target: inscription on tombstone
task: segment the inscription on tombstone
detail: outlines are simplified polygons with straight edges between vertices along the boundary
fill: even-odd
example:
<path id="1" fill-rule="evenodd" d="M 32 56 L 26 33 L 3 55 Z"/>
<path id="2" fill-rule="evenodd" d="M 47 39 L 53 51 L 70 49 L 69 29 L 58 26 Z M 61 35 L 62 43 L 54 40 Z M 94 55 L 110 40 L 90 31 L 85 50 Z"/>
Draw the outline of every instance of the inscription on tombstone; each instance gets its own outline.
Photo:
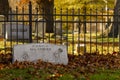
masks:
<path id="1" fill-rule="evenodd" d="M 39 59 L 40 59 L 46 62 L 50 62 L 56 64 L 62 64 L 67 65 L 68 63 L 68 59 L 66 46 L 62 45 L 58 45 L 45 43 L 32 43 L 30 44 L 26 44 L 18 45 L 14 46 L 13 51 L 14 54 L 13 55 L 14 59 L 13 57 L 13 62 L 17 61 L 15 60 L 20 61 L 32 61 L 34 62 L 38 60 Z"/>

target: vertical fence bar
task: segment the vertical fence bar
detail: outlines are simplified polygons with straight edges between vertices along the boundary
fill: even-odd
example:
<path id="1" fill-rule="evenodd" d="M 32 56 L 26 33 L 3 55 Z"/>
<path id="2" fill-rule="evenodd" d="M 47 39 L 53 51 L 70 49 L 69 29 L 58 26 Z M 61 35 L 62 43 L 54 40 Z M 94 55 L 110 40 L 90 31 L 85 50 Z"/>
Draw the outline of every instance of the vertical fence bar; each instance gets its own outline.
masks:
<path id="1" fill-rule="evenodd" d="M 42 41 L 44 44 L 45 36 L 44 30 L 46 26 L 46 24 L 45 26 L 46 20 L 43 18 L 41 22 L 42 24 Z M 43 11 L 47 11 L 45 9 L 45 7 Z M 42 15 L 45 16 L 45 13 Z M 46 14 L 49 15 L 51 14 Z M 49 22 L 50 22 L 50 21 L 49 20 Z M 39 25 L 38 24 L 38 26 L 39 26 Z M 46 32 L 46 31 L 45 30 L 45 32 Z"/>
<path id="2" fill-rule="evenodd" d="M 115 50 L 116 40 L 115 39 L 117 39 L 119 34 L 120 21 L 119 17 L 120 19 L 120 12 L 119 11 L 120 9 L 116 10 L 118 11 L 117 18 L 117 30 L 116 28 L 117 32 L 117 37 L 115 32 L 113 33 L 115 33 L 114 40 L 114 49 L 113 49 L 115 53 L 116 48 Z"/>
<path id="3" fill-rule="evenodd" d="M 106 22 L 107 20 L 107 23 L 106 27 L 108 28 L 110 23 L 109 18 L 109 9 L 107 9 L 107 16 L 106 14 L 107 18 Z M 107 41 L 107 53 L 109 53 L 109 36 L 106 38 L 108 38 Z M 106 32 L 109 33 L 109 31 Z"/>
<path id="4" fill-rule="evenodd" d="M 38 44 L 38 22 L 39 22 L 38 19 L 39 21 L 38 15 L 39 17 L 38 12 L 38 7 L 36 10 L 36 14 L 35 27 L 35 34 L 36 38 L 34 39 L 37 39 L 36 41 Z"/>
<path id="5" fill-rule="evenodd" d="M 63 16 L 62 15 L 63 11 L 62 13 L 63 9 L 61 9 L 60 12 L 60 21 L 61 19 L 60 24 L 60 29 L 62 32 L 62 21 L 63 23 L 62 18 Z M 62 44 L 62 33 L 61 31 L 60 40 L 60 44 Z"/>
<path id="6" fill-rule="evenodd" d="M 120 9 L 118 9 L 118 13 L 117 20 L 117 28 L 118 32 L 117 30 L 118 34 L 116 38 L 117 40 L 119 33 L 119 31 L 120 27 L 119 29 L 120 25 L 120 18 L 119 20 L 120 16 L 120 12 L 119 11 Z M 114 52 L 115 50 L 116 41 L 114 40 L 115 41 L 114 46 Z"/>
<path id="7" fill-rule="evenodd" d="M 47 29 L 46 22 L 47 24 L 47 19 L 43 19 L 45 18 L 43 17 L 42 24 L 42 28 L 43 26 L 42 31 L 43 29 L 42 34 L 42 41 L 44 44 L 46 31 L 45 29 Z M 46 14 L 50 16 L 52 14 L 48 13 L 45 13 L 46 9 L 44 7 L 43 10 L 44 14 L 41 16 L 44 16 L 46 15 Z M 48 20 L 48 22 L 51 22 L 51 20 Z M 38 24 L 38 26 L 39 26 L 39 25 Z"/>
<path id="8" fill-rule="evenodd" d="M 113 24 L 114 25 L 114 28 L 113 28 L 113 52 L 115 51 L 114 48 L 115 47 L 115 37 L 116 37 L 116 32 L 115 32 L 115 29 L 117 30 L 118 29 L 117 27 L 119 27 L 118 23 L 119 24 L 119 19 L 118 18 L 119 18 L 119 9 L 117 9 L 118 12 L 117 12 L 117 14 L 114 14 L 114 23 Z M 113 10 L 116 11 L 116 10 Z M 118 24 L 116 25 L 116 24 Z M 115 20 L 116 19 L 116 20 Z M 115 27 L 116 27 L 116 28 Z M 117 28 L 117 29 L 116 29 Z"/>
<path id="9" fill-rule="evenodd" d="M 101 52 L 103 55 L 103 36 L 104 38 L 103 31 L 104 27 L 103 16 L 103 8 L 102 10 L 102 38 L 101 36 L 102 40 L 102 44 L 101 42 L 102 48 L 102 52 Z"/>
<path id="10" fill-rule="evenodd" d="M 48 33 L 48 39 L 49 37 L 48 41 L 49 43 L 51 39 L 51 35 L 52 34 Z M 52 10 L 55 11 L 53 13 L 53 17 L 54 17 L 56 13 L 54 13 L 56 10 L 56 8 Z M 52 19 L 54 20 L 54 18 Z M 52 25 L 54 26 L 54 24 Z M 54 27 L 52 28 L 54 29 Z M 53 22 L 54 22 L 55 21 L 53 21 Z M 47 30 L 47 27 L 46 28 Z M 53 30 L 53 32 L 54 32 L 54 31 Z"/>
<path id="11" fill-rule="evenodd" d="M 72 53 L 74 56 L 74 20 L 73 22 L 74 18 L 74 9 L 72 9 Z"/>
<path id="12" fill-rule="evenodd" d="M 96 8 L 96 17 L 95 15 L 96 23 L 95 21 L 96 27 L 96 54 L 98 52 L 97 45 L 98 44 L 97 39 L 97 26 L 98 28 L 97 23 L 98 23 L 97 18 L 98 13 L 97 12 L 98 10 Z"/>
<path id="13" fill-rule="evenodd" d="M 86 6 L 84 9 L 84 17 L 83 15 L 84 21 L 84 27 L 83 25 L 84 33 L 84 53 L 86 53 L 86 23 L 87 23 L 86 19 L 87 15 L 86 10 Z M 85 4 L 86 4 L 86 3 L 85 2 Z"/>
<path id="14" fill-rule="evenodd" d="M 91 36 L 92 32 L 92 28 L 91 30 L 92 22 L 92 9 L 90 9 L 90 53 L 92 53 L 92 34 Z"/>
<path id="15" fill-rule="evenodd" d="M 8 35 L 8 40 L 10 38 L 10 45 L 11 53 L 12 51 L 11 47 L 12 48 L 13 47 L 12 44 L 13 38 L 11 37 L 13 37 L 12 32 L 12 25 L 14 25 L 12 22 L 13 20 L 11 16 L 13 16 L 12 9 L 10 11 L 10 25 L 9 23 L 10 27 L 9 25 L 10 29 L 10 34 L 11 36 L 9 37 Z"/>
<path id="16" fill-rule="evenodd" d="M 84 34 L 86 34 L 86 21 L 87 23 L 86 18 L 87 17 L 86 10 L 86 6 L 84 9 L 84 17 L 83 15 L 84 19 L 84 28 L 83 28 L 84 30 Z M 84 36 L 85 38 L 85 35 Z"/>
<path id="17" fill-rule="evenodd" d="M 29 43 L 32 43 L 32 5 L 30 1 L 29 4 Z"/>
<path id="18" fill-rule="evenodd" d="M 24 10 L 24 6 L 22 9 L 22 26 L 23 30 L 22 37 L 23 38 L 22 41 L 23 45 L 25 40 L 24 39 L 24 22 L 25 24 L 24 20 L 25 22 L 24 13 L 25 15 Z"/>
<path id="19" fill-rule="evenodd" d="M 118 53 L 119 51 L 118 55 L 120 55 L 120 27 L 118 27 L 118 41 L 119 45 L 118 43 L 119 50 Z M 120 18 L 120 14 L 119 13 L 119 18 Z M 120 19 L 119 20 L 119 25 L 120 23 Z"/>
<path id="20" fill-rule="evenodd" d="M 91 28 L 92 24 L 91 26 L 92 22 L 91 19 L 92 21 L 92 9 L 90 9 L 90 53 L 92 53 L 92 42 L 91 44 L 92 38 L 91 39 L 92 30 Z"/>
<path id="21" fill-rule="evenodd" d="M 69 47 L 68 38 L 68 7 L 66 10 L 66 37 L 67 37 L 66 41 L 67 49 L 67 54 L 68 52 L 68 45 Z"/>
<path id="22" fill-rule="evenodd" d="M 18 7 L 16 7 L 16 17 L 15 15 L 16 19 L 16 23 L 17 35 L 17 45 L 18 43 Z"/>
<path id="23" fill-rule="evenodd" d="M 77 21 L 78 25 L 77 27 L 78 29 L 78 45 L 77 52 L 79 56 L 80 54 L 80 31 L 81 29 L 80 30 L 81 26 L 80 13 L 80 9 L 78 9 L 78 23 Z"/>
<path id="24" fill-rule="evenodd" d="M 35 37 L 37 44 L 38 42 L 38 21 L 39 23 L 38 18 L 38 12 L 37 14 L 37 19 L 35 21 Z"/>
<path id="25" fill-rule="evenodd" d="M 4 38 L 6 38 L 6 21 L 5 16 L 4 18 L 4 27 L 3 25 L 4 29 L 4 33 L 3 31 Z M 6 39 L 4 41 L 4 45 L 5 55 L 6 53 L 6 47 L 7 43 L 6 45 Z M 8 22 L 8 17 L 7 20 Z"/>
<path id="26" fill-rule="evenodd" d="M 112 32 L 113 34 L 112 33 L 113 41 L 113 52 L 114 52 L 115 40 L 116 35 L 115 31 L 115 27 L 118 27 L 119 22 L 118 24 L 119 21 L 118 20 L 119 15 L 118 17 L 119 13 L 118 12 L 119 12 L 117 8 L 117 10 L 118 11 L 117 14 L 114 14 L 114 24 L 113 22 L 114 27 L 112 31 L 114 32 Z M 114 11 L 115 11 L 115 10 L 114 9 Z M 115 21 L 115 19 L 116 19 L 116 20 Z M 117 24 L 117 25 L 116 26 L 116 24 Z"/>
<path id="27" fill-rule="evenodd" d="M 50 42 L 52 39 L 51 39 L 51 33 L 50 32 L 48 32 L 49 39 L 48 42 Z M 53 16 L 54 17 L 56 13 L 53 12 L 53 14 L 51 14 L 51 12 L 50 12 L 49 18 L 50 16 Z M 49 21 L 51 21 L 52 22 L 53 21 L 52 25 L 53 24 L 53 27 L 52 27 L 54 29 L 54 18 L 52 19 L 52 21 L 51 21 L 51 19 Z M 47 31 L 47 25 L 48 24 L 46 20 L 46 31 Z M 45 11 L 44 11 L 44 16 L 45 16 Z M 53 11 L 54 11 L 54 8 L 53 8 Z M 49 10 L 49 8 L 47 8 Z M 54 30 L 53 30 L 54 33 Z M 56 10 L 56 9 L 55 9 Z M 51 24 L 50 25 L 51 25 Z M 53 35 L 53 34 L 52 34 Z"/>
<path id="28" fill-rule="evenodd" d="M 53 28 L 54 28 L 54 32 L 55 42 L 56 45 L 56 23 L 60 23 L 56 21 L 56 9 L 54 10 L 55 14 L 55 24 Z M 61 13 L 60 15 L 62 15 Z M 61 9 L 60 8 L 60 10 L 61 10 Z"/>
<path id="29" fill-rule="evenodd" d="M 51 38 L 51 34 L 49 32 L 48 34 L 48 42 L 50 43 Z M 56 13 L 54 13 L 56 10 L 56 8 L 54 8 L 53 11 L 53 16 L 54 17 Z M 53 27 L 53 31 L 54 33 L 54 28 L 55 27 Z M 53 18 L 53 22 L 54 22 L 54 19 L 55 18 Z M 53 25 L 54 26 L 54 23 L 53 24 Z M 46 28 L 47 30 L 47 27 Z M 52 33 L 52 35 L 53 35 L 53 34 Z"/>

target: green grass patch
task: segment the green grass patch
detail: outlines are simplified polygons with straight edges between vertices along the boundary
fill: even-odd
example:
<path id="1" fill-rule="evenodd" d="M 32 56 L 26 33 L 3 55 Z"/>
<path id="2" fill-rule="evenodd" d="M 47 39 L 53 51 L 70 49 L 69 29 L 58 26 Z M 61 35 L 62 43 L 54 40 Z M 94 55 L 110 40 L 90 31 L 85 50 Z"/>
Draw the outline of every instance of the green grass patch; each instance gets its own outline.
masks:
<path id="1" fill-rule="evenodd" d="M 101 70 L 98 70 L 98 73 L 94 74 L 93 73 L 90 77 L 90 80 L 120 80 L 120 76 L 119 73 L 120 75 L 120 70 L 103 70 L 105 71 Z"/>
<path id="2" fill-rule="evenodd" d="M 47 71 L 45 74 L 45 71 L 40 69 L 36 71 L 34 68 L 28 68 L 24 69 L 6 69 L 0 70 L 0 80 L 17 80 L 15 79 L 20 80 L 37 80 L 42 79 L 40 80 L 45 80 L 48 76 Z"/>
<path id="3" fill-rule="evenodd" d="M 21 80 L 120 80 L 120 76 L 119 73 L 120 75 L 120 70 L 107 70 L 109 69 L 104 70 L 100 70 L 98 69 L 95 73 L 91 73 L 87 72 L 83 74 L 76 71 L 70 72 L 71 71 L 67 72 L 66 73 L 65 69 L 61 69 L 64 71 L 61 73 L 63 75 L 57 74 L 53 74 L 54 72 L 52 73 L 49 71 L 54 69 L 37 69 L 37 70 L 33 68 L 26 68 L 24 69 L 6 69 L 0 70 L 0 80 L 16 80 L 14 79 Z"/>

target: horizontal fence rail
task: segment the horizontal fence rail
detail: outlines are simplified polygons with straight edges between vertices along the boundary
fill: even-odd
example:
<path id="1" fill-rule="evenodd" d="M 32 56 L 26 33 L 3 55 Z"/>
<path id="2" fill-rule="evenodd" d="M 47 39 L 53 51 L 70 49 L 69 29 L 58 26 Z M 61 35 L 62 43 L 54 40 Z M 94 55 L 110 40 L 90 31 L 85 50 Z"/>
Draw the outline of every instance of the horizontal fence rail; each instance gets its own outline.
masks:
<path id="1" fill-rule="evenodd" d="M 0 46 L 1 44 L 0 51 L 3 53 L 11 53 L 12 51 L 13 46 L 19 44 L 38 43 L 48 43 L 60 45 L 66 45 L 67 47 L 68 54 L 81 55 L 87 53 L 107 54 L 110 53 L 110 54 L 114 54 L 119 53 L 120 49 L 120 37 L 119 32 L 120 34 L 119 27 L 119 22 L 120 24 L 118 17 L 120 16 L 117 14 L 113 14 L 113 10 L 108 10 L 106 11 L 102 9 L 102 10 L 83 9 L 85 10 L 78 9 L 78 10 L 73 9 L 69 9 L 63 10 L 65 9 L 58 9 L 60 10 L 55 9 L 53 10 L 53 14 L 45 13 L 44 12 L 44 8 L 43 11 L 42 9 L 43 13 L 39 13 L 38 9 L 34 10 L 32 9 L 32 5 L 29 5 L 29 9 L 28 10 L 22 9 L 20 13 L 18 7 L 14 12 L 12 11 L 8 14 L 8 18 L 7 18 L 2 15 L 0 17 Z M 46 32 L 50 30 L 51 29 L 54 31 L 52 32 Z M 111 32 L 112 37 L 109 37 L 109 35 Z M 46 25 L 49 23 L 54 23 L 50 25 Z M 113 27 L 114 24 L 118 24 L 117 25 Z M 50 20 L 49 17 L 52 17 Z M 116 37 L 116 33 L 118 34 Z"/>

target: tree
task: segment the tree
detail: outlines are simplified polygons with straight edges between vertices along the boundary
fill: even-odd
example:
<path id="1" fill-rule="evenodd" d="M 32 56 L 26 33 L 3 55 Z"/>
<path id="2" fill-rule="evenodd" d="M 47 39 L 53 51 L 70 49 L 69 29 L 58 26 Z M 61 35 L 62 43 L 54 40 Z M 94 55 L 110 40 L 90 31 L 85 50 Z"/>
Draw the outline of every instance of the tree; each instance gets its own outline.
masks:
<path id="1" fill-rule="evenodd" d="M 39 8 L 39 12 L 40 14 L 44 14 L 44 16 L 41 16 L 46 19 L 46 31 L 49 32 L 53 32 L 53 12 L 54 4 L 54 0 L 36 0 L 37 3 Z"/>
<path id="2" fill-rule="evenodd" d="M 18 0 L 9 0 L 9 5 L 12 10 L 15 11 L 16 9 L 17 4 Z"/>
<path id="3" fill-rule="evenodd" d="M 113 23 L 110 33 L 108 35 L 109 37 L 113 37 L 113 38 L 118 36 L 118 34 L 120 31 L 119 32 L 120 26 L 120 15 L 119 11 L 120 7 L 120 0 L 115 0 L 114 14 L 113 19 Z"/>
<path id="4" fill-rule="evenodd" d="M 9 4 L 8 0 L 0 0 L 0 15 L 4 15 L 7 19 L 8 16 L 9 10 Z"/>

